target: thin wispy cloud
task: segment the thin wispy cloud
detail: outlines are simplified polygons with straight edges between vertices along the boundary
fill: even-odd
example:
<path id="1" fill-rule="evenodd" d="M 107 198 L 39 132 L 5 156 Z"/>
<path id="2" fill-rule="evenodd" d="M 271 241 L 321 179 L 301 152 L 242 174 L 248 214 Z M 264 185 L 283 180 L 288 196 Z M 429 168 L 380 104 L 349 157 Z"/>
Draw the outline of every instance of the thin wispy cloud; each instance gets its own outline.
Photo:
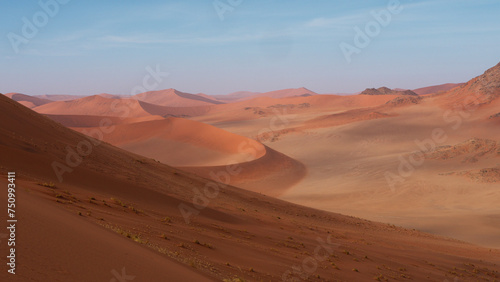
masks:
<path id="1" fill-rule="evenodd" d="M 190 37 L 178 38 L 167 37 L 164 35 L 147 35 L 133 36 L 135 35 L 127 36 L 111 35 L 98 38 L 97 40 L 102 42 L 117 43 L 147 44 L 174 44 L 185 43 L 187 44 L 194 43 L 198 44 L 203 43 L 209 44 L 218 43 L 222 43 L 241 42 L 252 41 L 260 39 L 267 36 L 263 35 L 253 34 L 247 35 L 224 36 L 202 37 L 194 36 Z"/>
<path id="2" fill-rule="evenodd" d="M 341 28 L 350 27 L 355 24 L 359 23 L 361 21 L 366 18 L 366 15 L 359 14 L 355 14 L 355 15 L 335 17 L 331 18 L 326 18 L 322 17 L 313 19 L 305 23 L 305 27 L 316 28 Z"/>

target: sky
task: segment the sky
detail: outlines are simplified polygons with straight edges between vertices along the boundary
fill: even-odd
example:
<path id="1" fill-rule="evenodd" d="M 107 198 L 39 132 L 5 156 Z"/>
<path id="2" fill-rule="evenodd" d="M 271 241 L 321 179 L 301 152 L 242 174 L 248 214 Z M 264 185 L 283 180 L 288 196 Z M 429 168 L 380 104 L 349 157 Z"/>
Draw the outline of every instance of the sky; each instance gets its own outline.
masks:
<path id="1" fill-rule="evenodd" d="M 4 0 L 0 2 L 3 13 L 0 20 L 0 93 L 18 92 L 31 95 L 50 94 L 90 95 L 102 93 L 129 95 L 140 91 L 173 88 L 189 93 L 226 94 L 237 91 L 251 91 L 262 92 L 288 88 L 304 87 L 321 94 L 352 93 L 373 87 L 405 88 L 410 89 L 445 83 L 465 82 L 500 62 L 500 19 L 500 1 L 494 0 L 412 0 L 357 1 L 307 0 L 241 0 L 141 1 L 65 0 L 9 1 Z"/>

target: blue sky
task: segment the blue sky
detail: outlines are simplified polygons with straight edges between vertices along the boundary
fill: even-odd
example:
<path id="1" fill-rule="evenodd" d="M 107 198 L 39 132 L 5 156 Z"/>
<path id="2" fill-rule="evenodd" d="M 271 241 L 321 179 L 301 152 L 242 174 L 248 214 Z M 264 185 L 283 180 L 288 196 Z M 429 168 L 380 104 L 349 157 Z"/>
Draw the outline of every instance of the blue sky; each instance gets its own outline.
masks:
<path id="1" fill-rule="evenodd" d="M 283 0 L 219 0 L 226 5 L 235 4 L 220 17 L 211 0 L 175 1 L 103 1 L 59 0 L 58 11 L 44 21 L 43 10 L 37 1 L 1 1 L 0 35 L 0 93 L 19 92 L 29 94 L 71 94 L 88 95 L 101 93 L 130 94 L 133 88 L 141 84 L 147 74 L 146 67 L 159 68 L 170 75 L 157 84 L 154 89 L 174 88 L 190 93 L 225 94 L 241 90 L 261 92 L 287 88 L 306 87 L 319 93 L 348 93 L 360 91 L 368 87 L 413 88 L 451 82 L 464 82 L 500 62 L 500 19 L 500 1 L 492 0 L 463 1 L 459 0 L 400 0 L 402 10 L 397 14 L 392 14 L 388 25 L 380 27 L 380 32 L 370 39 L 370 44 L 352 55 L 349 64 L 339 46 L 343 42 L 354 46 L 355 26 L 364 31 L 367 24 L 374 21 L 373 12 L 387 11 L 389 3 L 395 0 L 372 1 Z M 24 18 L 33 25 L 36 20 L 40 27 L 28 38 L 23 35 Z M 12 34 L 16 36 L 18 53 L 12 45 Z M 41 0 L 42 3 L 52 2 L 57 0 Z M 25 37 L 21 44 L 18 37 Z"/>

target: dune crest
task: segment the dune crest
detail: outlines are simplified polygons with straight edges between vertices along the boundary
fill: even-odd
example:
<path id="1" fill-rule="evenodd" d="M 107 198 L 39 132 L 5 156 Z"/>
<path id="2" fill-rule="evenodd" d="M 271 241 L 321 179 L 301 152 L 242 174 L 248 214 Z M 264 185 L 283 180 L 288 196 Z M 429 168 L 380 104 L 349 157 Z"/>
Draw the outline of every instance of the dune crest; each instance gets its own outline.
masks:
<path id="1" fill-rule="evenodd" d="M 165 89 L 167 90 L 150 91 L 138 94 L 131 97 L 133 99 L 135 99 L 152 104 L 160 106 L 177 107 L 188 107 L 203 106 L 220 104 L 224 103 L 219 101 L 210 99 L 203 96 L 181 92 L 174 89 Z"/>

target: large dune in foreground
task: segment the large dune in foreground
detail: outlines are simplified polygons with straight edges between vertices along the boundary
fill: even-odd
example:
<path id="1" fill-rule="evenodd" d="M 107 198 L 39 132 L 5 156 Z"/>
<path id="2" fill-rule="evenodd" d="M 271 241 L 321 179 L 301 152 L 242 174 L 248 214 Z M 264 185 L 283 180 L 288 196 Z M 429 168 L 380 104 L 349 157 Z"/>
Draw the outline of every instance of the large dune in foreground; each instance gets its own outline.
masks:
<path id="1" fill-rule="evenodd" d="M 54 161 L 68 165 L 66 158 L 68 148 L 75 150 L 86 141 L 96 144 L 96 140 L 89 139 L 48 119 L 5 97 L 0 95 L 0 110 L 7 115 L 1 120 L 0 145 L 4 158 L 0 159 L 0 169 L 3 175 L 8 171 L 16 171 L 19 203 L 18 210 L 20 217 L 18 254 L 19 258 L 17 280 L 24 281 L 32 277 L 53 281 L 72 280 L 75 276 L 84 281 L 111 280 L 114 273 L 133 275 L 136 280 L 161 281 L 166 279 L 197 281 L 230 279 L 261 280 L 276 280 L 296 278 L 332 280 L 362 281 L 380 279 L 404 279 L 441 281 L 459 276 L 463 279 L 490 279 L 498 276 L 499 252 L 420 232 L 307 208 L 229 186 L 221 186 L 216 197 L 211 197 L 205 208 L 195 209 L 192 202 L 210 181 L 102 143 L 93 147 L 73 170 L 64 174 L 63 181 L 59 182 L 51 167 Z M 186 222 L 178 208 L 181 204 L 199 211 Z M 312 272 L 305 263 L 312 260 L 317 265 Z M 1 193 L 0 198 L 5 201 L 6 193 Z M 5 279 L 8 274 L 2 272 L 0 276 Z M 5 185 L 6 181 L 3 176 L 0 182 Z"/>

